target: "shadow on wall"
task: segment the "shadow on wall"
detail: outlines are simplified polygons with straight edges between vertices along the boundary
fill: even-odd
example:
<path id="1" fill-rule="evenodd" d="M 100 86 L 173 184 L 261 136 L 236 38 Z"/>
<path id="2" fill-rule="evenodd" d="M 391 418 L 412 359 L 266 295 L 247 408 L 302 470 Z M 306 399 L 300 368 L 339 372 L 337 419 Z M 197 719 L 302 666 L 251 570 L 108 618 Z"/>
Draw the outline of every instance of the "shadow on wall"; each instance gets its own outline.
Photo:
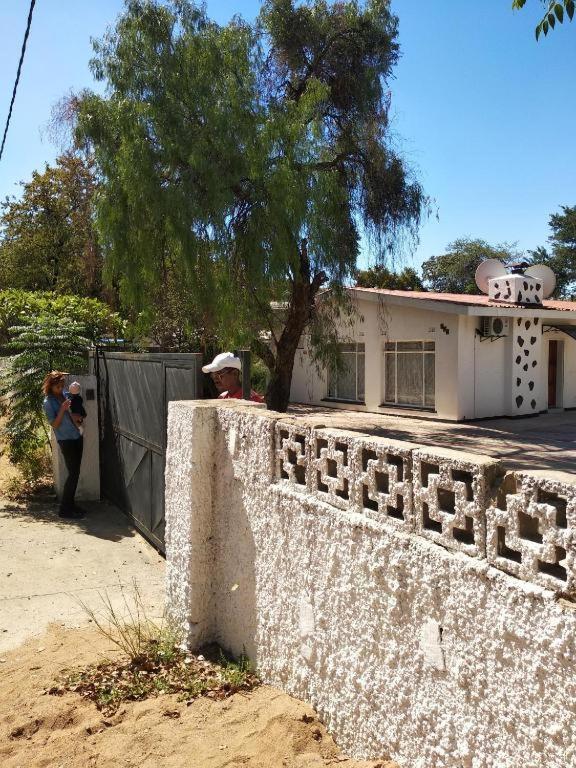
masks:
<path id="1" fill-rule="evenodd" d="M 254 538 L 247 507 L 252 489 L 241 477 L 238 466 L 234 467 L 234 458 L 240 449 L 240 441 L 246 439 L 233 428 L 228 434 L 218 429 L 214 454 L 217 470 L 215 478 L 213 536 L 217 550 L 215 558 L 214 588 L 212 612 L 216 622 L 217 642 L 227 651 L 236 657 L 245 654 L 257 665 L 257 620 L 255 563 L 257 559 Z M 230 638 L 244 638 L 243 645 L 238 647 Z M 227 507 L 225 511 L 218 508 L 223 504 Z"/>

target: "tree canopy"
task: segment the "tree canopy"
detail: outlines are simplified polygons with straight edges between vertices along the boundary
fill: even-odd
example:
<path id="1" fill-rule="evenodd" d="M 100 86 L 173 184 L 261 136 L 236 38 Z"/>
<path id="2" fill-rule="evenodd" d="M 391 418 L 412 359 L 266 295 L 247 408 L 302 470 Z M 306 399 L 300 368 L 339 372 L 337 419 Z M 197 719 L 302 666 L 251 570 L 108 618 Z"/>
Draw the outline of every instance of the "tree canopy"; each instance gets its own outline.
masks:
<path id="1" fill-rule="evenodd" d="M 476 269 L 481 262 L 487 259 L 497 259 L 506 264 L 518 260 L 520 255 L 513 245 L 504 244 L 492 246 L 482 239 L 460 238 L 447 245 L 445 253 L 430 258 L 422 264 L 422 272 L 424 283 L 432 290 L 438 292 L 476 294 L 480 293 L 474 279 Z"/>
<path id="2" fill-rule="evenodd" d="M 204 10 L 185 0 L 163 3 L 152 0 L 130 0 L 114 28 L 96 45 L 92 71 L 106 86 L 106 96 L 84 95 L 78 107 L 78 137 L 93 149 L 101 180 L 97 219 L 107 267 L 131 301 L 144 309 L 152 288 L 160 283 L 162 258 L 169 257 L 190 283 L 202 322 L 229 345 L 250 344 L 271 371 L 267 404 L 282 411 L 287 407 L 295 351 L 304 328 L 321 323 L 314 301 L 321 287 L 329 287 L 336 298 L 355 272 L 361 230 L 367 233 L 382 259 L 404 235 L 415 237 L 426 200 L 422 190 L 392 146 L 388 126 L 389 89 L 387 84 L 398 58 L 397 21 L 386 0 L 329 3 L 324 0 L 266 0 L 255 25 L 236 18 L 224 27 L 211 22 Z M 286 307 L 281 317 L 270 305 Z M 323 333 L 311 334 L 319 343 Z M 272 341 L 264 344 L 263 331 Z"/>
<path id="3" fill-rule="evenodd" d="M 532 263 L 544 263 L 552 269 L 557 277 L 555 295 L 561 298 L 572 300 L 576 298 L 576 206 L 561 206 L 561 212 L 550 215 L 549 223 L 552 233 L 549 238 L 550 248 L 540 247 L 530 253 Z"/>
<path id="4" fill-rule="evenodd" d="M 96 186 L 92 163 L 88 157 L 72 152 L 59 156 L 53 166 L 46 165 L 44 172 L 33 171 L 31 180 L 22 183 L 22 195 L 18 198 L 8 198 L 1 204 L 0 223 L 0 289 L 13 288 L 70 293 L 96 297 L 101 294 L 102 261 L 93 224 L 93 202 Z"/>
<path id="5" fill-rule="evenodd" d="M 376 288 L 394 290 L 407 290 L 424 291 L 425 288 L 421 279 L 416 270 L 411 267 L 405 267 L 402 271 L 398 272 L 392 271 L 382 264 L 368 269 L 358 271 L 355 282 L 356 286 L 363 287 Z"/>

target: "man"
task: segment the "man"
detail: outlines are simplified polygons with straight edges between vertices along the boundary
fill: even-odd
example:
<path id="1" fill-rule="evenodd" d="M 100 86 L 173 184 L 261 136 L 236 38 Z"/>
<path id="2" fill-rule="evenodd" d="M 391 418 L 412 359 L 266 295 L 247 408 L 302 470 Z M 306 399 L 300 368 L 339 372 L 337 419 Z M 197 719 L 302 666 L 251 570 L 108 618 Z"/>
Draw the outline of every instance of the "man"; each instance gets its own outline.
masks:
<path id="1" fill-rule="evenodd" d="M 243 399 L 241 376 L 241 362 L 239 358 L 235 356 L 230 352 L 225 352 L 216 356 L 212 362 L 202 368 L 204 373 L 209 373 L 219 393 L 219 399 Z M 263 403 L 265 398 L 251 389 L 250 400 L 254 402 Z"/>

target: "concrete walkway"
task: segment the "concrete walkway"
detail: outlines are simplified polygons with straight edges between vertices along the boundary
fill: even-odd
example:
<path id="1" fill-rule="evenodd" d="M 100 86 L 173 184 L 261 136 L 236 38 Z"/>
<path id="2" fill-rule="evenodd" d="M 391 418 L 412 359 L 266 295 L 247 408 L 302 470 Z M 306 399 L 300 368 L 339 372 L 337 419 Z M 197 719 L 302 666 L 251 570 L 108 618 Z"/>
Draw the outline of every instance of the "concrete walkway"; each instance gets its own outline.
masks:
<path id="1" fill-rule="evenodd" d="M 79 601 L 97 611 L 102 608 L 101 595 L 107 594 L 115 607 L 123 611 L 124 605 L 123 591 L 129 601 L 134 595 L 133 583 L 137 583 L 148 617 L 162 616 L 164 604 L 164 560 L 131 526 L 121 512 L 105 504 L 83 504 L 88 513 L 84 520 L 71 521 L 58 518 L 55 505 L 51 502 L 20 505 L 0 500 L 0 653 L 18 645 L 29 637 L 41 634 L 52 621 L 73 627 L 88 623 L 89 619 Z"/>

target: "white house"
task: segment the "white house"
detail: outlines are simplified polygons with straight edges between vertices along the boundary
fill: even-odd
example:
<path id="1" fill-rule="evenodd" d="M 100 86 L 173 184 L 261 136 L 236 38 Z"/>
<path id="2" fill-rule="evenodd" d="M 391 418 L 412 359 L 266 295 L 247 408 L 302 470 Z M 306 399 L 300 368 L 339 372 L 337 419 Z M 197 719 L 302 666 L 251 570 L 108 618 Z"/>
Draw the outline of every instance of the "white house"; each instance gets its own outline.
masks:
<path id="1" fill-rule="evenodd" d="M 295 361 L 291 398 L 295 402 L 378 413 L 416 411 L 455 421 L 490 417 L 534 415 L 551 409 L 576 408 L 576 302 L 536 299 L 529 305 L 493 299 L 488 296 L 353 288 L 350 292 L 358 314 L 351 324 L 343 321 L 338 333 L 347 365 L 343 373 L 320 372 L 311 361 L 307 338 L 303 339 Z"/>

